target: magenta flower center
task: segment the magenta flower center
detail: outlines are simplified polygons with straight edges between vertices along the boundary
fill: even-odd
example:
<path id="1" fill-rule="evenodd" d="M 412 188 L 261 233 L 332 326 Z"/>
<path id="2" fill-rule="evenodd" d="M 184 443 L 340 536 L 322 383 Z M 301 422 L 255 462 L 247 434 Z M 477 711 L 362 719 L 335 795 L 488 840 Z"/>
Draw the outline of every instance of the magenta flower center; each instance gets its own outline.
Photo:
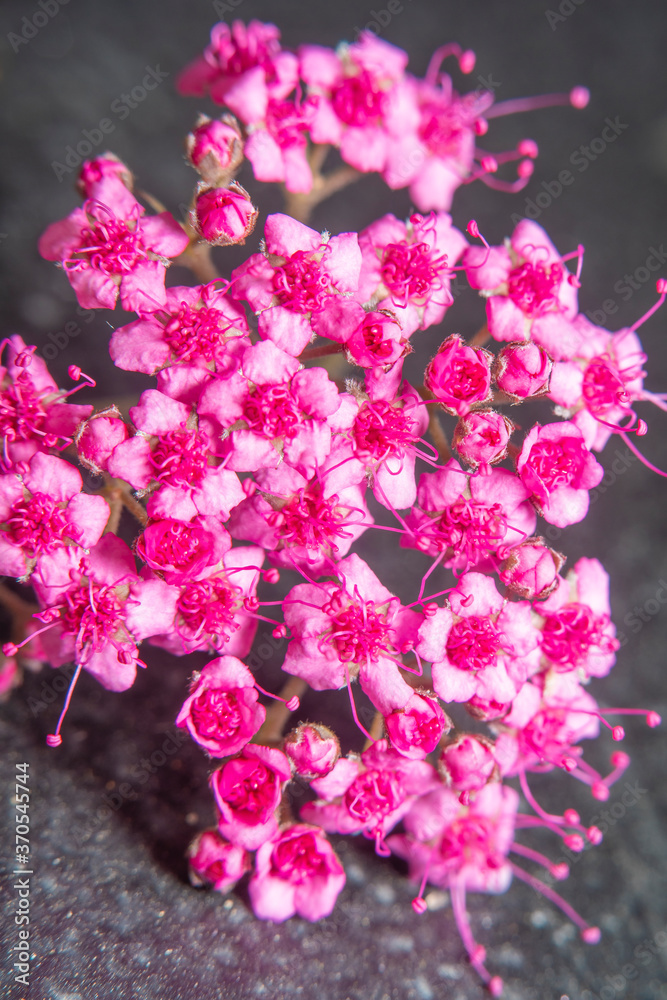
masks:
<path id="1" fill-rule="evenodd" d="M 196 430 L 178 430 L 161 435 L 156 446 L 153 450 L 151 456 L 155 479 L 164 484 L 175 487 L 191 488 L 199 486 L 205 477 L 208 466 L 208 459 L 207 439 Z"/>
<path id="2" fill-rule="evenodd" d="M 508 279 L 508 294 L 515 304 L 529 317 L 538 316 L 545 312 L 559 309 L 558 290 L 564 278 L 564 267 L 557 261 L 550 264 L 526 262 L 514 268 L 510 273 Z"/>
<path id="3" fill-rule="evenodd" d="M 81 243 L 72 259 L 64 262 L 65 269 L 76 270 L 85 258 L 78 255 L 85 255 L 90 267 L 111 276 L 121 276 L 133 271 L 138 264 L 148 259 L 148 254 L 143 244 L 138 224 L 136 221 L 133 229 L 123 220 L 107 215 L 102 219 L 88 227 L 84 227 L 81 232 Z"/>
<path id="4" fill-rule="evenodd" d="M 282 149 L 297 147 L 302 147 L 306 145 L 306 133 L 309 125 L 299 113 L 294 103 L 289 101 L 270 101 L 266 113 L 266 123 L 268 131 Z"/>
<path id="5" fill-rule="evenodd" d="M 353 426 L 354 450 L 358 458 L 366 464 L 372 464 L 382 462 L 391 455 L 403 455 L 415 443 L 415 438 L 410 427 L 405 409 L 393 406 L 390 402 L 380 400 L 373 402 L 368 401 L 362 404 Z"/>
<path id="6" fill-rule="evenodd" d="M 335 539 L 349 537 L 345 529 L 350 510 L 339 506 L 339 498 L 337 494 L 324 498 L 317 486 L 309 489 L 302 489 L 271 517 L 271 522 L 275 527 L 280 538 L 287 544 L 300 545 L 314 550 L 326 545 L 336 549 Z"/>
<path id="7" fill-rule="evenodd" d="M 177 604 L 177 610 L 188 633 L 185 637 L 191 641 L 211 636 L 215 645 L 228 642 L 241 623 L 235 618 L 242 604 L 242 597 L 240 589 L 232 586 L 222 579 L 217 577 L 210 579 L 186 583 Z"/>
<path id="8" fill-rule="evenodd" d="M 319 852 L 315 835 L 309 832 L 303 834 L 280 841 L 273 850 L 271 857 L 271 864 L 272 872 L 278 877 L 295 885 L 300 885 L 317 876 L 325 876 L 327 872 L 326 858 Z"/>
<path id="9" fill-rule="evenodd" d="M 594 359 L 588 365 L 584 373 L 582 388 L 583 397 L 588 408 L 593 414 L 604 414 L 610 410 L 618 408 L 629 409 L 631 401 L 626 389 L 622 375 L 615 366 L 603 359 Z"/>
<path id="10" fill-rule="evenodd" d="M 200 694 L 192 703 L 190 712 L 196 731 L 203 739 L 212 740 L 220 737 L 227 738 L 233 738 L 241 727 L 244 720 L 235 691 L 226 691 L 219 689 L 208 689 Z"/>
<path id="11" fill-rule="evenodd" d="M 411 243 L 403 242 L 398 244 L 390 244 L 385 247 L 381 265 L 382 281 L 389 291 L 394 302 L 402 306 L 411 300 L 425 300 L 434 289 L 442 287 L 442 272 L 447 268 L 447 259 L 445 255 L 435 257 L 432 250 L 426 243 Z"/>
<path id="12" fill-rule="evenodd" d="M 349 814 L 365 825 L 369 825 L 373 819 L 378 827 L 384 818 L 404 802 L 405 796 L 394 772 L 383 770 L 368 770 L 357 777 L 345 794 L 344 801 Z"/>
<path id="13" fill-rule="evenodd" d="M 591 650 L 595 648 L 604 653 L 613 652 L 618 646 L 618 642 L 605 632 L 610 620 L 607 615 L 596 615 L 587 605 L 574 602 L 564 606 L 557 613 L 546 617 L 542 635 L 542 649 L 546 657 L 559 667 L 566 669 L 575 667 L 586 660 Z"/>
<path id="14" fill-rule="evenodd" d="M 446 644 L 447 658 L 458 668 L 476 672 L 496 665 L 498 655 L 501 649 L 500 640 L 500 633 L 496 625 L 490 619 L 479 616 L 473 616 L 459 620 L 452 626 Z"/>
<path id="15" fill-rule="evenodd" d="M 385 335 L 387 324 L 385 323 L 366 320 L 363 324 L 362 329 L 362 335 L 365 347 L 380 364 L 391 358 L 394 351 L 394 341 L 390 338 L 385 339 Z"/>
<path id="16" fill-rule="evenodd" d="M 27 500 L 22 500 L 15 504 L 8 519 L 8 533 L 14 542 L 30 556 L 37 556 L 54 550 L 65 544 L 65 536 L 74 534 L 65 513 L 48 495 L 37 493 Z"/>
<path id="17" fill-rule="evenodd" d="M 273 291 L 280 305 L 294 312 L 305 313 L 317 311 L 323 308 L 326 299 L 334 292 L 329 275 L 318 261 L 313 259 L 312 252 L 297 251 L 282 264 L 275 269 L 273 277 Z"/>
<path id="18" fill-rule="evenodd" d="M 359 600 L 352 604 L 344 590 L 339 590 L 332 597 L 329 603 L 323 607 L 324 611 L 332 616 L 331 630 L 323 636 L 329 644 L 334 646 L 341 660 L 345 662 L 359 662 L 376 661 L 381 654 L 386 652 L 391 642 L 391 627 L 387 621 L 387 615 L 372 601 L 363 602 Z"/>
<path id="19" fill-rule="evenodd" d="M 377 82 L 368 71 L 363 70 L 356 75 L 348 77 L 336 86 L 332 94 L 332 102 L 335 113 L 339 119 L 349 126 L 363 126 L 371 122 L 377 122 L 383 115 L 386 97 L 386 93 L 378 86 Z"/>
<path id="20" fill-rule="evenodd" d="M 569 751 L 576 738 L 576 734 L 567 724 L 567 711 L 563 708 L 553 708 L 540 711 L 533 718 L 520 732 L 519 736 L 523 754 L 534 754 L 539 760 L 558 764 L 563 754 Z"/>
<path id="21" fill-rule="evenodd" d="M 467 865 L 474 866 L 477 871 L 482 871 L 487 868 L 496 869 L 502 866 L 506 859 L 492 847 L 493 828 L 489 821 L 481 817 L 469 815 L 455 820 L 445 831 L 440 846 L 440 852 L 444 862 L 455 863 L 457 868 Z"/>
<path id="22" fill-rule="evenodd" d="M 483 400 L 488 395 L 489 381 L 489 372 L 486 364 L 479 360 L 474 350 L 464 347 L 460 350 L 449 351 L 440 356 L 437 355 L 427 370 L 429 385 L 436 397 L 445 401 L 452 400 L 459 402 Z"/>
<path id="23" fill-rule="evenodd" d="M 25 441 L 35 437 L 44 438 L 42 429 L 47 415 L 41 399 L 30 381 L 19 376 L 16 381 L 0 393 L 0 435 L 8 441 Z"/>
<path id="24" fill-rule="evenodd" d="M 587 459 L 588 452 L 582 439 L 565 437 L 559 441 L 537 440 L 531 448 L 528 460 L 529 465 L 536 473 L 549 491 L 573 484 L 580 476 Z"/>
<path id="25" fill-rule="evenodd" d="M 244 759 L 234 759 L 225 766 L 220 777 L 219 790 L 221 797 L 237 814 L 242 821 L 254 824 L 265 821 L 274 807 L 276 798 L 276 776 L 263 762 Z"/>
<path id="26" fill-rule="evenodd" d="M 262 25 L 258 28 L 248 27 L 241 22 L 235 22 L 232 26 L 231 31 L 220 35 L 217 40 L 217 47 L 213 51 L 222 71 L 228 76 L 238 76 L 258 65 L 270 69 L 272 57 L 280 51 L 280 42 L 272 25 Z"/>
<path id="27" fill-rule="evenodd" d="M 279 385 L 257 386 L 251 391 L 245 402 L 243 416 L 249 428 L 271 440 L 280 438 L 291 439 L 296 435 L 304 421 L 304 415 L 293 397 L 288 383 Z"/>
<path id="28" fill-rule="evenodd" d="M 164 328 L 164 339 L 178 359 L 185 362 L 201 357 L 208 363 L 217 361 L 228 340 L 242 335 L 237 331 L 229 337 L 224 336 L 233 328 L 233 323 L 219 310 L 206 307 L 196 308 L 183 303 L 178 312 L 167 321 Z"/>
<path id="29" fill-rule="evenodd" d="M 421 531 L 439 551 L 452 550 L 455 555 L 465 558 L 467 564 L 473 565 L 484 555 L 498 549 L 507 534 L 507 519 L 501 504 L 497 503 L 490 505 L 462 498 L 443 510 L 439 517 L 420 527 Z"/>
<path id="30" fill-rule="evenodd" d="M 466 135 L 470 135 L 472 123 L 475 116 L 466 106 L 465 100 L 452 103 L 434 100 L 430 100 L 422 105 L 419 129 L 419 137 L 433 155 L 443 158 L 459 157 L 463 151 L 463 146 Z"/>
<path id="31" fill-rule="evenodd" d="M 123 623 L 122 605 L 114 587 L 100 584 L 90 580 L 78 589 L 65 595 L 66 607 L 60 612 L 64 633 L 75 636 L 78 657 L 82 663 L 110 642 L 118 648 L 117 638 L 119 629 Z"/>

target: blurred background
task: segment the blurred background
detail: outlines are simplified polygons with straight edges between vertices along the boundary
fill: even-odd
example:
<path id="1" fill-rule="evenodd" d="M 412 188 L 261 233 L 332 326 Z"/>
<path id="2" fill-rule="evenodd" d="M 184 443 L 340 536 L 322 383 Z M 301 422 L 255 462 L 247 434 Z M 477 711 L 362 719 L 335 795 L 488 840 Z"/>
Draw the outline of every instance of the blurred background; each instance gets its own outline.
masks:
<path id="1" fill-rule="evenodd" d="M 104 144 L 133 168 L 138 184 L 176 213 L 190 198 L 196 177 L 183 158 L 183 139 L 200 111 L 213 112 L 213 104 L 175 95 L 176 73 L 203 49 L 217 16 L 275 21 L 287 47 L 353 41 L 364 26 L 380 25 L 383 38 L 409 51 L 411 72 L 423 75 L 432 50 L 450 40 L 475 50 L 478 64 L 469 78 L 453 72 L 458 89 L 493 88 L 497 101 L 586 85 L 593 96 L 587 109 L 556 108 L 494 121 L 484 146 L 501 151 L 530 136 L 541 148 L 534 175 L 523 193 L 507 195 L 474 185 L 458 190 L 452 214 L 461 229 L 473 216 L 491 243 L 501 241 L 530 202 L 561 253 L 586 245 L 579 308 L 611 331 L 630 324 L 655 302 L 655 276 L 667 276 L 667 9 L 661 0 L 573 0 L 490 2 L 482 0 L 407 0 L 391 15 L 384 0 L 281 0 L 189 1 L 3 0 L 0 11 L 1 174 L 0 256 L 3 335 L 19 331 L 27 342 L 58 347 L 51 369 L 62 385 L 73 362 L 98 381 L 96 400 L 135 396 L 151 381 L 112 369 L 106 349 L 110 328 L 128 320 L 122 313 L 83 312 L 61 272 L 38 256 L 35 243 L 44 228 L 79 204 L 65 157 L 105 117 L 114 125 Z M 183 852 L 194 832 L 212 820 L 205 756 L 188 743 L 172 743 L 160 767 L 149 763 L 172 731 L 191 665 L 159 653 L 129 693 L 110 695 L 84 674 L 78 687 L 58 751 L 43 746 L 59 712 L 60 700 L 34 711 L 45 677 L 31 676 L 0 713 L 8 780 L 16 760 L 30 761 L 38 896 L 33 902 L 35 952 L 30 997 L 82 1000 L 99 996 L 239 1000 L 251 997 L 319 996 L 324 1000 L 476 1000 L 486 994 L 466 964 L 445 893 L 431 892 L 428 913 L 417 919 L 409 904 L 414 893 L 397 862 L 382 862 L 363 839 L 336 841 L 349 878 L 333 917 L 313 927 L 296 918 L 279 928 L 253 919 L 243 889 L 227 899 L 188 888 Z M 602 845 L 577 858 L 563 894 L 604 932 L 600 946 L 586 947 L 561 913 L 521 883 L 499 898 L 471 896 L 468 904 L 476 937 L 488 946 L 488 966 L 504 977 L 507 997 L 573 1000 L 667 997 L 667 835 L 665 831 L 667 746 L 664 732 L 627 720 L 624 748 L 634 761 L 607 804 L 609 831 Z M 573 562 L 582 555 L 600 558 L 612 577 L 612 609 L 623 643 L 614 672 L 591 688 L 604 704 L 648 707 L 667 714 L 665 667 L 667 551 L 667 483 L 630 458 L 624 444 L 611 441 L 600 459 L 608 471 L 587 519 L 556 542 Z M 311 224 L 334 231 L 359 230 L 387 211 L 406 217 L 411 208 L 407 191 L 392 192 L 370 175 L 318 207 Z M 443 325 L 420 334 L 406 372 L 414 380 L 446 334 L 472 335 L 484 320 L 483 304 L 463 282 Z M 412 592 L 425 565 L 399 560 L 379 531 L 356 548 L 398 594 Z M 547 806 L 577 808 L 586 824 L 601 818 L 601 806 L 566 776 L 551 776 L 534 784 Z M 667 391 L 667 314 L 663 308 L 639 332 L 648 357 L 646 388 Z M 240 175 L 261 209 L 259 225 L 246 247 L 215 253 L 224 274 L 257 248 L 266 214 L 281 209 L 280 191 Z M 644 405 L 639 414 L 650 422 L 641 448 L 659 468 L 667 468 L 667 415 Z M 284 649 L 259 637 L 260 682 L 271 686 Z M 122 101 L 151 69 L 164 79 L 131 109 Z M 612 745 L 603 735 L 585 754 L 604 771 Z M 329 722 L 345 711 L 347 694 L 326 695 Z M 320 718 L 320 697 L 302 706 L 302 717 Z M 537 835 L 533 845 L 557 857 L 557 845 Z M 173 268 L 167 283 L 191 283 L 187 272 Z M 598 141 L 610 119 L 618 138 Z M 557 182 L 563 169 L 575 176 L 567 188 Z M 118 795 L 122 782 L 130 782 L 133 796 Z"/>

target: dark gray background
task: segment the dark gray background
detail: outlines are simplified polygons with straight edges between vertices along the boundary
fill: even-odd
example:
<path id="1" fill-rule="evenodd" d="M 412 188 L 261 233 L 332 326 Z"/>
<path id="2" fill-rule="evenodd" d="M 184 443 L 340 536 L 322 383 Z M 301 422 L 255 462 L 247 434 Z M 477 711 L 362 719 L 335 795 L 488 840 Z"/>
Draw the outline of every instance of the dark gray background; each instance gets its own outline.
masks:
<path id="1" fill-rule="evenodd" d="M 279 928 L 253 920 L 242 889 L 228 900 L 188 888 L 182 856 L 191 834 L 211 817 L 204 756 L 186 743 L 142 786 L 131 768 L 161 746 L 181 702 L 189 666 L 159 654 L 129 693 L 110 695 L 84 675 L 66 723 L 64 745 L 55 752 L 43 744 L 58 715 L 60 701 L 33 717 L 26 699 L 41 692 L 44 677 L 30 677 L 0 716 L 8 781 L 18 759 L 31 764 L 33 835 L 38 890 L 33 901 L 34 969 L 30 992 L 12 986 L 5 950 L 2 996 L 79 1000 L 101 997 L 196 1000 L 322 996 L 323 1000 L 475 1000 L 485 993 L 465 964 L 450 910 L 436 894 L 433 909 L 417 920 L 408 904 L 413 893 L 398 865 L 374 859 L 371 846 L 359 838 L 340 845 L 349 880 L 333 917 L 314 927 L 295 919 Z M 413 72 L 423 73 L 433 47 L 453 39 L 478 52 L 477 68 L 461 89 L 492 84 L 499 100 L 587 84 L 593 97 L 584 113 L 563 107 L 494 123 L 485 145 L 499 150 L 528 135 L 541 146 L 535 174 L 526 191 L 513 197 L 475 186 L 459 191 L 452 214 L 462 228 L 473 214 L 492 243 L 511 232 L 510 217 L 568 167 L 576 179 L 539 217 L 562 252 L 586 244 L 581 308 L 598 311 L 606 301 L 612 330 L 630 323 L 655 300 L 653 278 L 628 296 L 616 286 L 667 239 L 667 65 L 664 55 L 667 20 L 664 2 L 564 1 L 553 29 L 541 2 L 411 2 L 387 26 L 383 37 L 409 50 Z M 81 330 L 51 366 L 60 379 L 74 361 L 99 380 L 102 396 L 134 394 L 148 382 L 139 376 L 115 376 L 105 352 L 109 326 L 123 320 L 102 311 L 85 324 L 66 279 L 36 254 L 35 243 L 43 229 L 79 203 L 68 177 L 59 182 L 51 165 L 107 116 L 116 123 L 107 145 L 133 167 L 140 183 L 173 210 L 189 199 L 194 176 L 182 159 L 182 138 L 203 103 L 175 96 L 176 71 L 203 48 L 216 12 L 207 2 L 71 0 L 16 53 L 7 38 L 38 10 L 37 3 L 3 0 L 0 16 L 4 205 L 0 224 L 4 328 L 42 346 L 73 320 Z M 505 977 L 507 997 L 589 1000 L 594 996 L 650 999 L 667 996 L 667 948 L 643 965 L 633 950 L 667 928 L 664 733 L 628 721 L 625 748 L 634 758 L 626 779 L 644 790 L 611 828 L 602 846 L 581 856 L 562 892 L 604 931 L 600 946 L 582 945 L 561 913 L 519 883 L 500 899 L 474 895 L 469 904 L 474 930 L 489 949 L 489 967 Z M 654 608 L 667 568 L 664 543 L 667 484 L 635 462 L 606 490 L 597 490 L 590 517 L 556 542 L 570 557 L 597 556 L 611 572 L 614 617 L 627 639 L 612 677 L 592 687 L 603 702 L 665 709 L 665 610 L 649 613 L 638 631 L 623 621 L 636 608 Z M 287 46 L 351 39 L 383 4 L 352 0 L 274 3 L 244 0 L 237 14 L 277 22 Z M 337 231 L 361 228 L 386 211 L 408 214 L 407 192 L 390 193 L 371 176 L 319 208 L 314 223 Z M 410 594 L 420 573 L 375 535 L 361 543 L 387 585 Z M 558 776 L 534 783 L 546 804 L 575 806 L 589 822 L 601 809 L 577 783 Z M 649 357 L 647 387 L 667 390 L 664 310 L 640 333 Z M 156 65 L 171 75 L 122 122 L 110 112 L 110 105 Z M 607 116 L 629 126 L 584 173 L 571 165 L 569 156 L 601 133 Z M 443 329 L 472 334 L 484 316 L 475 294 L 463 290 Z M 666 415 L 643 406 L 651 428 L 641 447 L 658 465 L 667 466 Z M 127 780 L 137 794 L 93 828 L 90 824 L 106 793 Z M 418 356 L 409 360 L 413 378 L 443 336 L 442 329 L 420 334 Z M 278 191 L 245 178 L 264 215 L 280 207 Z M 603 769 L 612 744 L 603 737 L 586 755 Z M 269 656 L 259 679 L 273 687 L 280 649 Z M 344 712 L 345 693 L 327 696 L 326 717 Z M 557 846 L 549 836 L 536 834 L 532 843 L 556 857 Z M 612 441 L 601 459 L 608 469 L 624 446 Z M 304 704 L 303 715 L 318 718 L 321 698 Z M 243 257 L 236 250 L 218 259 L 225 270 Z M 3 788 L 2 817 L 13 822 L 8 792 Z M 622 810 L 623 781 L 607 805 Z M 81 845 L 73 828 L 89 825 Z M 174 269 L 170 283 L 190 280 Z M 9 924 L 7 949 L 17 940 Z"/>

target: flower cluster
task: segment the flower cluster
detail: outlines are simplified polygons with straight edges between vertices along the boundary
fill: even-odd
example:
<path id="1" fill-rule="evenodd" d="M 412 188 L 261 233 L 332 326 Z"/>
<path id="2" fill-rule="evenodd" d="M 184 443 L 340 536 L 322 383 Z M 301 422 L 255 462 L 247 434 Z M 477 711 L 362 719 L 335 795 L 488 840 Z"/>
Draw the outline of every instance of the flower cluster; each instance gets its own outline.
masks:
<path id="1" fill-rule="evenodd" d="M 47 229 L 39 246 L 44 257 L 61 262 L 83 307 L 113 308 L 117 300 L 137 318 L 113 330 L 109 351 L 117 367 L 156 378 L 128 413 L 67 403 L 34 350 L 15 337 L 5 344 L 0 410 L 4 438 L 0 482 L 2 572 L 32 584 L 39 606 L 37 626 L 3 651 L 13 659 L 24 644 L 42 662 L 85 668 L 112 692 L 134 684 L 142 641 L 182 656 L 198 650 L 212 656 L 194 676 L 176 721 L 216 764 L 210 778 L 217 826 L 198 834 L 188 853 L 193 882 L 227 892 L 250 869 L 249 898 L 258 918 L 318 920 L 332 911 L 346 876 L 326 834 L 364 834 L 380 854 L 404 857 L 421 887 L 412 907 L 423 913 L 426 881 L 447 888 L 469 960 L 496 997 L 503 990 L 469 928 L 465 892 L 504 892 L 516 874 L 561 906 L 591 943 L 600 936 L 549 885 L 510 860 L 510 851 L 545 867 L 551 881 L 568 872 L 516 838 L 523 829 L 544 826 L 577 852 L 602 837 L 573 811 L 547 813 L 532 796 L 527 775 L 560 769 L 579 779 L 602 801 L 630 758 L 616 750 L 606 776 L 585 761 L 581 743 L 607 728 L 616 742 L 624 737 L 587 689 L 590 680 L 609 673 L 619 645 L 610 616 L 608 576 L 597 559 L 582 558 L 566 573 L 564 557 L 538 534 L 538 517 L 559 530 L 582 520 L 604 471 L 595 456 L 612 434 L 646 433 L 632 407 L 637 400 L 663 401 L 645 389 L 638 323 L 615 334 L 594 326 L 576 310 L 584 249 L 560 255 L 539 225 L 524 219 L 503 246 L 491 247 L 471 221 L 464 236 L 446 212 L 457 185 L 498 168 L 474 146 L 496 109 L 488 92 L 459 97 L 439 65 L 451 53 L 467 73 L 475 58 L 455 46 L 439 49 L 423 81 L 406 74 L 406 54 L 367 33 L 336 51 L 305 45 L 296 55 L 283 50 L 274 25 L 216 25 L 208 49 L 180 76 L 181 91 L 210 97 L 238 117 L 201 118 L 186 145 L 200 178 L 189 219 L 181 226 L 166 212 L 149 217 L 132 193 L 131 172 L 110 153 L 83 165 L 79 182 L 85 205 Z M 307 194 L 313 186 L 313 144 L 332 144 L 357 171 L 378 171 L 392 188 L 407 186 L 420 210 L 404 222 L 389 213 L 360 232 L 318 232 L 287 213 L 268 216 L 261 246 L 224 280 L 211 273 L 210 247 L 244 242 L 258 214 L 233 176 L 245 155 L 260 180 L 283 180 L 290 194 Z M 487 325 L 474 337 L 448 334 L 427 366 L 422 386 L 404 379 L 404 361 L 422 331 L 442 322 L 453 304 L 451 281 L 459 270 L 486 300 Z M 352 547 L 370 529 L 385 530 L 425 565 L 418 594 L 405 604 Z M 284 738 L 281 729 L 307 686 L 318 692 L 346 689 L 366 747 L 342 756 L 338 737 L 327 725 L 302 719 Z M 282 668 L 288 680 L 280 696 L 263 691 L 246 663 L 260 618 L 289 640 Z M 555 418 L 522 431 L 503 409 L 529 399 L 551 400 Z M 178 254 L 200 283 L 164 288 L 165 266 Z M 456 703 L 488 727 L 486 735 L 454 727 L 446 708 Z M 314 797 L 294 817 L 289 791 L 291 782 L 309 783 Z M 123 507 L 140 522 L 131 548 L 117 534 Z M 282 600 L 259 600 L 258 583 L 275 585 L 284 574 L 290 587 Z M 525 140 L 518 149 L 520 183 L 527 178 L 535 147 Z M 91 475 L 87 481 L 57 453 L 69 445 Z M 359 687 L 375 709 L 372 723 L 357 708 Z M 375 524 L 369 492 L 394 524 Z M 337 379 L 345 362 L 357 368 L 356 378 Z M 50 745 L 57 746 L 71 688 Z M 336 368 L 312 363 L 327 354 L 341 362 Z M 516 778 L 531 812 L 520 813 Z M 571 103 L 583 107 L 586 95 L 575 88 Z M 452 420 L 451 449 L 442 421 Z"/>

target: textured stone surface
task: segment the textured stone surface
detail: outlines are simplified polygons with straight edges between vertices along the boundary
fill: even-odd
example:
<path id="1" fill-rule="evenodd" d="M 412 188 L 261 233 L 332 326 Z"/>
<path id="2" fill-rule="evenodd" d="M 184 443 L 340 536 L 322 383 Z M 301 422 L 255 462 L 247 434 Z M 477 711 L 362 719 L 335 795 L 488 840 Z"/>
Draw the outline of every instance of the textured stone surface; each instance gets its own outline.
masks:
<path id="1" fill-rule="evenodd" d="M 31 763 L 35 867 L 33 977 L 29 993 L 3 985 L 1 995 L 51 1000 L 93 1000 L 97 997 L 200 1000 L 318 996 L 325 1000 L 477 1000 L 484 992 L 465 964 L 445 893 L 431 892 L 429 912 L 417 920 L 408 904 L 413 893 L 399 866 L 374 858 L 371 844 L 359 839 L 339 843 L 349 880 L 333 917 L 314 927 L 295 919 L 278 928 L 253 920 L 242 888 L 228 899 L 188 888 L 182 854 L 193 832 L 211 819 L 207 761 L 191 744 L 165 743 L 183 696 L 188 666 L 158 653 L 131 693 L 112 696 L 84 676 L 77 691 L 60 750 L 48 751 L 43 738 L 54 726 L 61 698 L 34 716 L 26 700 L 41 693 L 44 676 L 31 677 L 0 714 L 7 782 L 17 760 Z M 495 123 L 487 145 L 494 150 L 530 134 L 542 148 L 533 180 L 523 194 L 507 196 L 475 186 L 458 193 L 453 218 L 462 228 L 473 214 L 492 243 L 511 231 L 510 217 L 568 168 L 576 179 L 539 216 L 562 252 L 585 243 L 583 309 L 608 309 L 612 329 L 630 323 L 655 301 L 651 280 L 632 290 L 625 281 L 667 237 L 666 13 L 663 2 L 553 3 L 552 11 L 572 11 L 551 26 L 543 3 L 515 0 L 510 4 L 413 0 L 387 25 L 385 37 L 409 50 L 413 69 L 423 73 L 432 47 L 454 38 L 479 53 L 471 84 L 495 86 L 498 100 L 587 84 L 594 95 L 586 112 L 560 108 Z M 73 321 L 80 330 L 52 365 L 60 376 L 75 361 L 97 378 L 104 395 L 131 395 L 147 383 L 137 375 L 113 381 L 105 347 L 111 314 L 101 312 L 86 323 L 62 274 L 37 256 L 34 242 L 47 224 L 69 212 L 76 202 L 68 176 L 60 182 L 51 166 L 106 116 L 115 124 L 107 145 L 134 167 L 140 182 L 173 210 L 188 199 L 194 177 L 180 155 L 182 138 L 201 102 L 176 98 L 172 85 L 178 68 L 202 48 L 215 12 L 207 2 L 72 0 L 15 53 L 8 38 L 38 6 L 5 0 L 0 11 L 4 144 L 0 154 L 7 198 L 0 224 L 5 328 L 41 345 Z M 666 743 L 664 734 L 627 721 L 625 748 L 634 758 L 626 780 L 643 790 L 634 806 L 624 807 L 622 781 L 605 807 L 617 813 L 603 845 L 582 855 L 562 889 L 567 898 L 604 931 L 595 949 L 582 944 L 562 914 L 520 883 L 501 898 L 472 897 L 469 906 L 475 933 L 489 948 L 489 967 L 504 977 L 509 998 L 657 998 L 667 996 L 667 948 L 634 952 L 667 929 Z M 667 572 L 666 535 L 667 484 L 633 461 L 597 496 L 590 517 L 556 541 L 573 560 L 584 554 L 600 558 L 611 573 L 615 619 L 627 638 L 613 676 L 593 687 L 605 703 L 654 707 L 666 716 L 664 657 L 667 611 L 651 612 Z M 362 0 L 269 3 L 244 0 L 238 15 L 277 21 L 289 46 L 308 40 L 332 45 L 374 17 Z M 362 227 L 386 211 L 408 214 L 406 192 L 389 193 L 376 178 L 367 178 L 319 208 L 314 223 L 338 231 Z M 407 372 L 415 377 L 446 331 L 472 334 L 484 314 L 475 294 L 463 290 L 442 328 L 421 334 Z M 395 558 L 380 533 L 358 544 L 387 585 L 407 594 L 413 589 L 421 564 Z M 534 782 L 543 802 L 573 806 L 590 822 L 601 810 L 584 789 L 560 775 Z M 641 331 L 649 362 L 649 388 L 667 389 L 664 310 Z M 111 108 L 156 65 L 171 75 L 123 120 Z M 617 117 L 628 127 L 585 171 L 569 158 Z M 641 447 L 657 464 L 667 467 L 666 416 L 643 408 L 652 428 Z M 280 208 L 278 191 L 246 179 L 265 213 Z M 604 736 L 586 755 L 603 768 L 613 745 Z M 326 696 L 328 721 L 345 714 L 345 694 Z M 151 776 L 140 763 L 164 746 L 172 751 Z M 271 684 L 280 649 L 271 653 L 259 681 Z M 611 443 L 601 458 L 608 470 L 626 446 Z M 557 844 L 536 833 L 533 844 L 557 857 Z M 2 786 L 2 816 L 12 823 L 8 787 Z M 241 259 L 236 251 L 217 257 L 225 270 Z M 315 700 L 304 703 L 303 717 L 320 717 Z M 125 781 L 135 795 L 118 802 L 117 788 Z M 2 983 L 11 983 L 5 949 Z M 8 920 L 7 948 L 17 939 Z M 174 270 L 170 282 L 189 280 Z"/>

